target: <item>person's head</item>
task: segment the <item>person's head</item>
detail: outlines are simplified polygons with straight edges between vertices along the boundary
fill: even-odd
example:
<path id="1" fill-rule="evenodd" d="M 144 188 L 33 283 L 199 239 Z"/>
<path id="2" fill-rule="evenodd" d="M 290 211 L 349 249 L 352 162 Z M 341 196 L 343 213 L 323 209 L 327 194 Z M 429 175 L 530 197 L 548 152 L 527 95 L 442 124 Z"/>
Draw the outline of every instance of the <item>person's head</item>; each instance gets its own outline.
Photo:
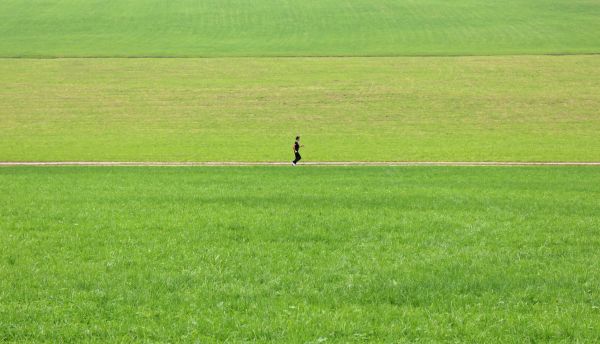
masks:
<path id="1" fill-rule="evenodd" d="M 300 136 L 296 136 L 296 141 L 300 141 Z"/>

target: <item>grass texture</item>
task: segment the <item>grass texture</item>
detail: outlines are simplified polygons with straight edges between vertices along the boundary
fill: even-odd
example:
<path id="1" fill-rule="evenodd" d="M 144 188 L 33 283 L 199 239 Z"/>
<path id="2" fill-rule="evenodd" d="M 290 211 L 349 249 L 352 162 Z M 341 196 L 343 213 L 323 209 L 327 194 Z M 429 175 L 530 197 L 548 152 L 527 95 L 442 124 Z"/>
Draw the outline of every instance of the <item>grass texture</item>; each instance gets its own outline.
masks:
<path id="1" fill-rule="evenodd" d="M 338 168 L 316 167 L 166 168 L 17 167 L 0 169 L 0 342 L 119 342 L 123 341 L 174 342 L 254 341 L 263 342 L 490 342 L 598 342 L 600 338 L 600 170 L 593 167 L 485 168 L 373 167 Z"/>
<path id="2" fill-rule="evenodd" d="M 600 56 L 516 57 L 390 58 L 96 59 L 72 59 L 38 60 L 6 59 L 0 65 L 0 161 L 286 161 L 292 159 L 291 146 L 297 133 L 303 137 L 305 160 L 311 161 L 600 161 Z"/>
<path id="3" fill-rule="evenodd" d="M 0 6 L 0 57 L 131 57 L 280 56 L 386 56 L 409 55 L 468 55 L 600 53 L 600 3 L 596 0 L 515 0 L 493 1 L 469 0 L 306 0 L 302 1 L 280 0 L 172 0 L 2 0 Z"/>

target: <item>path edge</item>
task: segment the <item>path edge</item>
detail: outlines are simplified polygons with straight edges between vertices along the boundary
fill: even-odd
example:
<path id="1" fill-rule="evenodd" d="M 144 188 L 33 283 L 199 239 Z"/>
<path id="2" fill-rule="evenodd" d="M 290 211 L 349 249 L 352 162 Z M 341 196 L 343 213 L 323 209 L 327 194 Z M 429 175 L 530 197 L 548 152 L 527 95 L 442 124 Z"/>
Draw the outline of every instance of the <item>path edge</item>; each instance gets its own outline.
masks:
<path id="1" fill-rule="evenodd" d="M 347 161 L 324 161 L 322 162 L 304 162 L 299 164 L 299 166 L 600 166 L 600 162 L 531 162 L 509 161 L 405 161 L 383 162 Z M 18 162 L 0 162 L 0 167 L 21 166 L 81 166 L 116 167 L 135 166 L 142 167 L 147 166 L 166 167 L 171 166 L 175 167 L 182 166 L 197 166 L 201 167 L 206 166 L 222 167 L 255 166 L 291 166 L 290 162 L 180 162 L 168 162 L 148 161 L 144 162 L 126 161 L 54 161 L 44 162 L 40 161 Z"/>

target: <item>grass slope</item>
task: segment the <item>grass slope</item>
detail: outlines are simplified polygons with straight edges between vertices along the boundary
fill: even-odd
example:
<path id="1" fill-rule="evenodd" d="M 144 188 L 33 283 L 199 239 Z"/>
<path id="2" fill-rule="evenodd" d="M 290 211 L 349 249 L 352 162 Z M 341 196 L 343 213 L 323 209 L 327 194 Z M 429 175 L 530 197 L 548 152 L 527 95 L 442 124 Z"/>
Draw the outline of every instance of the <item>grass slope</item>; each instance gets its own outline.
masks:
<path id="1" fill-rule="evenodd" d="M 551 53 L 600 53 L 600 2 L 593 0 L 513 0 L 497 1 L 463 0 L 448 1 L 444 0 L 307 0 L 301 1 L 279 0 L 176 0 L 172 1 L 156 0 L 2 0 L 0 6 L 0 57 L 52 57 L 183 56 L 299 56 L 444 55 L 542 54 Z"/>
<path id="2" fill-rule="evenodd" d="M 173 168 L 0 168 L 0 341 L 98 342 L 143 341 L 179 342 L 190 341 L 360 342 L 444 341 L 457 342 L 600 342 L 600 235 L 600 169 L 594 168 Z"/>
<path id="3" fill-rule="evenodd" d="M 291 144 L 296 133 L 304 136 L 304 158 L 314 161 L 398 161 L 402 160 L 465 161 L 600 161 L 600 58 L 596 56 L 562 57 L 374 58 L 200 59 L 129 59 L 3 60 L 0 67 L 0 161 L 282 161 L 291 160 Z"/>

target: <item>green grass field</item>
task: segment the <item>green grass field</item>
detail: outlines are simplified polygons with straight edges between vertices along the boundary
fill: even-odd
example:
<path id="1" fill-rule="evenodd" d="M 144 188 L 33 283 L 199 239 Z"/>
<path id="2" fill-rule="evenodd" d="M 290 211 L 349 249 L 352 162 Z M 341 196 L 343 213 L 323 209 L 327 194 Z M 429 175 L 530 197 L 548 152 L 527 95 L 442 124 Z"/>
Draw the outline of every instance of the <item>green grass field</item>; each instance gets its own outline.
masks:
<path id="1" fill-rule="evenodd" d="M 457 342 L 486 343 L 600 343 L 600 167 L 25 167 L 0 167 L 0 342 L 145 342 L 402 343 Z M 47 161 L 236 161 L 245 162 L 290 161 L 293 137 L 302 135 L 304 161 L 459 161 L 600 162 L 600 0 L 305 0 L 201 0 L 1 0 L 0 5 L 0 162 Z"/>
<path id="2" fill-rule="evenodd" d="M 204 56 L 344 56 L 461 55 L 600 53 L 600 2 L 596 0 L 511 0 L 497 1 L 463 0 L 448 1 L 440 0 L 306 0 L 302 1 L 270 0 L 241 1 L 227 0 L 125 0 L 2 0 L 0 6 L 0 57 L 45 57 Z"/>
<path id="3" fill-rule="evenodd" d="M 266 341 L 281 342 L 400 342 L 431 341 L 468 342 L 596 342 L 600 340 L 600 236 L 600 176 L 599 168 L 422 168 L 251 168 L 19 168 L 0 168 L 0 341 L 7 342 L 118 342 L 125 341 L 158 342 Z"/>
<path id="4" fill-rule="evenodd" d="M 7 59 L 0 62 L 0 161 L 286 161 L 291 159 L 291 145 L 296 134 L 302 134 L 305 145 L 304 158 L 309 161 L 600 161 L 600 57 L 594 56 L 539 57 L 515 57 L 394 58 L 130 59 L 74 59 L 40 60 Z"/>

